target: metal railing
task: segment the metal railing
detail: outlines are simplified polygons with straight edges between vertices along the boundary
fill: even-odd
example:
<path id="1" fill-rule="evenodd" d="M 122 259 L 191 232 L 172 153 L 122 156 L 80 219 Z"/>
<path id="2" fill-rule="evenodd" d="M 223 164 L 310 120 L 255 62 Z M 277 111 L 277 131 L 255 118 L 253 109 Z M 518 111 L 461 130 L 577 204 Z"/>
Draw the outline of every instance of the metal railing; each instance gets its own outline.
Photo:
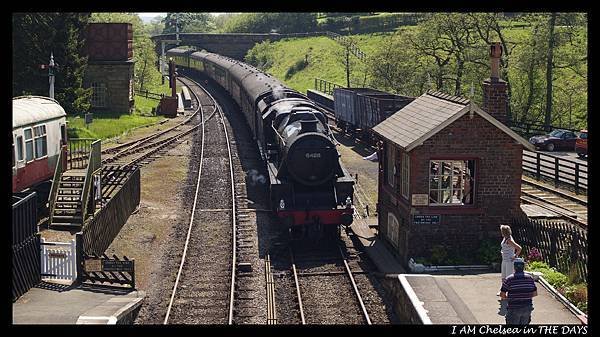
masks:
<path id="1" fill-rule="evenodd" d="M 88 212 L 88 206 L 90 198 L 90 192 L 92 184 L 93 175 L 97 174 L 101 168 L 101 140 L 97 140 L 92 143 L 90 147 L 90 151 L 88 159 L 88 165 L 86 170 L 86 174 L 84 182 L 84 188 L 81 196 L 82 212 L 82 222 L 85 222 L 90 212 Z"/>
<path id="2" fill-rule="evenodd" d="M 331 95 L 333 95 L 333 90 L 336 88 L 344 88 L 344 86 L 319 78 L 315 78 L 315 90 Z"/>
<path id="3" fill-rule="evenodd" d="M 96 139 L 90 138 L 75 138 L 69 139 L 68 146 L 68 169 L 85 169 L 88 165 L 89 154 L 91 150 L 91 144 L 96 141 Z"/>
<path id="4" fill-rule="evenodd" d="M 66 156 L 67 158 L 66 144 L 61 146 L 60 156 L 56 164 L 55 171 L 52 182 L 51 189 L 48 197 L 49 213 L 50 214 L 49 223 L 52 223 L 55 205 L 56 194 L 57 194 L 60 183 L 61 176 L 65 169 L 64 164 Z"/>
<path id="5" fill-rule="evenodd" d="M 553 180 L 556 186 L 561 183 L 573 186 L 577 194 L 582 190 L 587 191 L 588 187 L 587 178 L 588 180 L 588 169 L 586 164 L 572 160 L 560 158 L 556 156 L 534 151 L 523 150 L 523 162 L 522 160 L 523 171 L 533 174 L 539 181 L 542 177 Z"/>

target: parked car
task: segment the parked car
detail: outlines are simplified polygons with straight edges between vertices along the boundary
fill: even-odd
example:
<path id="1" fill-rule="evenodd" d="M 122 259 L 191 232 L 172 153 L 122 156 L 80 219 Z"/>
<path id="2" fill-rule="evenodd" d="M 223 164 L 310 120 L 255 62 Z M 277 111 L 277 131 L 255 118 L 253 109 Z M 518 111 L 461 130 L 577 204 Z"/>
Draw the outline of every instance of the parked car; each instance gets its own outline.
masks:
<path id="1" fill-rule="evenodd" d="M 529 142 L 537 148 L 546 150 L 551 151 L 562 149 L 567 150 L 573 150 L 576 142 L 577 136 L 574 132 L 560 129 L 557 129 L 545 135 L 534 136 L 529 139 Z"/>
<path id="2" fill-rule="evenodd" d="M 588 155 L 587 154 L 588 145 L 587 144 L 587 135 L 588 131 L 586 130 L 581 130 L 580 134 L 576 140 L 575 149 L 575 151 L 581 159 Z"/>

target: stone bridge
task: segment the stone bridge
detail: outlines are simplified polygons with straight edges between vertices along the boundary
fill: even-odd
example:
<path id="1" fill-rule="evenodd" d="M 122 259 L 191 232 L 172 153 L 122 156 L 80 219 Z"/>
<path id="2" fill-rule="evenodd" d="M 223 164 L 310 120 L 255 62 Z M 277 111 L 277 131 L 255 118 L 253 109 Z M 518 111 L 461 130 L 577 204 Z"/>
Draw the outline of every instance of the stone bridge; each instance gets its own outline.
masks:
<path id="1" fill-rule="evenodd" d="M 179 44 L 175 43 L 176 39 L 176 34 L 164 34 L 152 36 L 152 40 L 156 43 L 157 54 L 161 55 L 161 44 L 165 41 L 165 51 L 178 45 L 183 46 L 194 46 L 205 50 L 234 58 L 242 61 L 248 50 L 252 48 L 255 44 L 266 40 L 277 41 L 286 38 L 292 38 L 327 35 L 327 32 L 313 32 L 309 33 L 277 34 L 276 33 L 266 34 L 254 34 L 232 33 L 223 34 L 201 33 L 179 33 Z"/>

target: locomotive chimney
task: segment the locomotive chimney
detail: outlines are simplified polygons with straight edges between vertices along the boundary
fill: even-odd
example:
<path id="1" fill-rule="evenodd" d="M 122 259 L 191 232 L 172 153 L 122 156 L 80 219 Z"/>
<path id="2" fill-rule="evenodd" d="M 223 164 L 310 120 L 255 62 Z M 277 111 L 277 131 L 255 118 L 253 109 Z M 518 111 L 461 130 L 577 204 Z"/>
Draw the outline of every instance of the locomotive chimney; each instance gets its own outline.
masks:
<path id="1" fill-rule="evenodd" d="M 509 103 L 508 100 L 507 83 L 499 77 L 500 63 L 500 59 L 502 55 L 502 45 L 498 42 L 493 42 L 490 47 L 490 57 L 491 71 L 490 78 L 483 81 L 483 110 L 501 122 L 508 125 L 510 121 L 508 114 Z"/>

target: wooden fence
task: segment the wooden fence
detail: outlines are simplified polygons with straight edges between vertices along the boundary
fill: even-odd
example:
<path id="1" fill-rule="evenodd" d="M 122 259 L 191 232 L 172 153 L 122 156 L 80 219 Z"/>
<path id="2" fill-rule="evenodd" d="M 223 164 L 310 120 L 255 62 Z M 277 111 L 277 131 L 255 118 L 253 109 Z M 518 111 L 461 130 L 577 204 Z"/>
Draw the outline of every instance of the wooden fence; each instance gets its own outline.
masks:
<path id="1" fill-rule="evenodd" d="M 522 255 L 526 257 L 530 249 L 535 247 L 540 251 L 543 261 L 555 268 L 562 273 L 569 275 L 574 273 L 581 280 L 587 281 L 588 244 L 587 237 L 587 232 L 577 226 L 557 221 L 534 220 L 524 217 L 513 218 L 513 235 L 516 241 L 523 246 L 523 251 Z"/>
<path id="2" fill-rule="evenodd" d="M 128 219 L 131 214 L 139 204 L 140 200 L 140 172 L 139 167 L 132 167 L 128 166 L 119 169 L 128 173 L 128 177 L 124 181 L 123 185 L 98 212 L 83 225 L 83 249 L 86 254 L 90 254 L 102 255 L 112 242 Z M 110 180 L 111 175 L 102 174 L 104 178 L 102 182 L 102 186 L 114 185 Z"/>
<path id="3" fill-rule="evenodd" d="M 14 302 L 32 287 L 36 285 L 41 281 L 40 268 L 40 236 L 37 232 L 37 194 L 33 192 L 12 205 L 12 297 Z"/>
<path id="4" fill-rule="evenodd" d="M 161 100 L 165 95 L 166 94 L 161 94 L 150 92 L 147 90 L 140 91 L 142 90 L 134 92 L 136 95 L 147 98 L 157 100 Z"/>
<path id="5" fill-rule="evenodd" d="M 347 37 L 334 32 L 328 31 L 326 33 L 327 37 L 328 37 L 341 44 L 344 46 L 346 45 L 349 47 L 349 51 L 355 56 L 361 60 L 363 60 L 366 56 L 366 54 L 362 51 Z"/>
<path id="6" fill-rule="evenodd" d="M 546 126 L 542 123 L 532 122 L 525 122 L 511 121 L 510 124 L 511 129 L 518 133 L 524 137 L 528 138 L 534 135 L 544 134 L 552 130 L 557 129 L 569 130 L 570 131 L 577 132 L 581 131 L 579 129 L 575 129 L 552 125 Z"/>
<path id="7" fill-rule="evenodd" d="M 523 162 L 522 160 L 523 171 L 530 173 L 535 176 L 538 180 L 544 177 L 553 180 L 556 187 L 560 183 L 564 183 L 575 187 L 575 192 L 578 193 L 582 190 L 588 190 L 588 169 L 587 164 L 568 159 L 564 159 L 553 155 L 525 150 L 523 150 Z"/>

